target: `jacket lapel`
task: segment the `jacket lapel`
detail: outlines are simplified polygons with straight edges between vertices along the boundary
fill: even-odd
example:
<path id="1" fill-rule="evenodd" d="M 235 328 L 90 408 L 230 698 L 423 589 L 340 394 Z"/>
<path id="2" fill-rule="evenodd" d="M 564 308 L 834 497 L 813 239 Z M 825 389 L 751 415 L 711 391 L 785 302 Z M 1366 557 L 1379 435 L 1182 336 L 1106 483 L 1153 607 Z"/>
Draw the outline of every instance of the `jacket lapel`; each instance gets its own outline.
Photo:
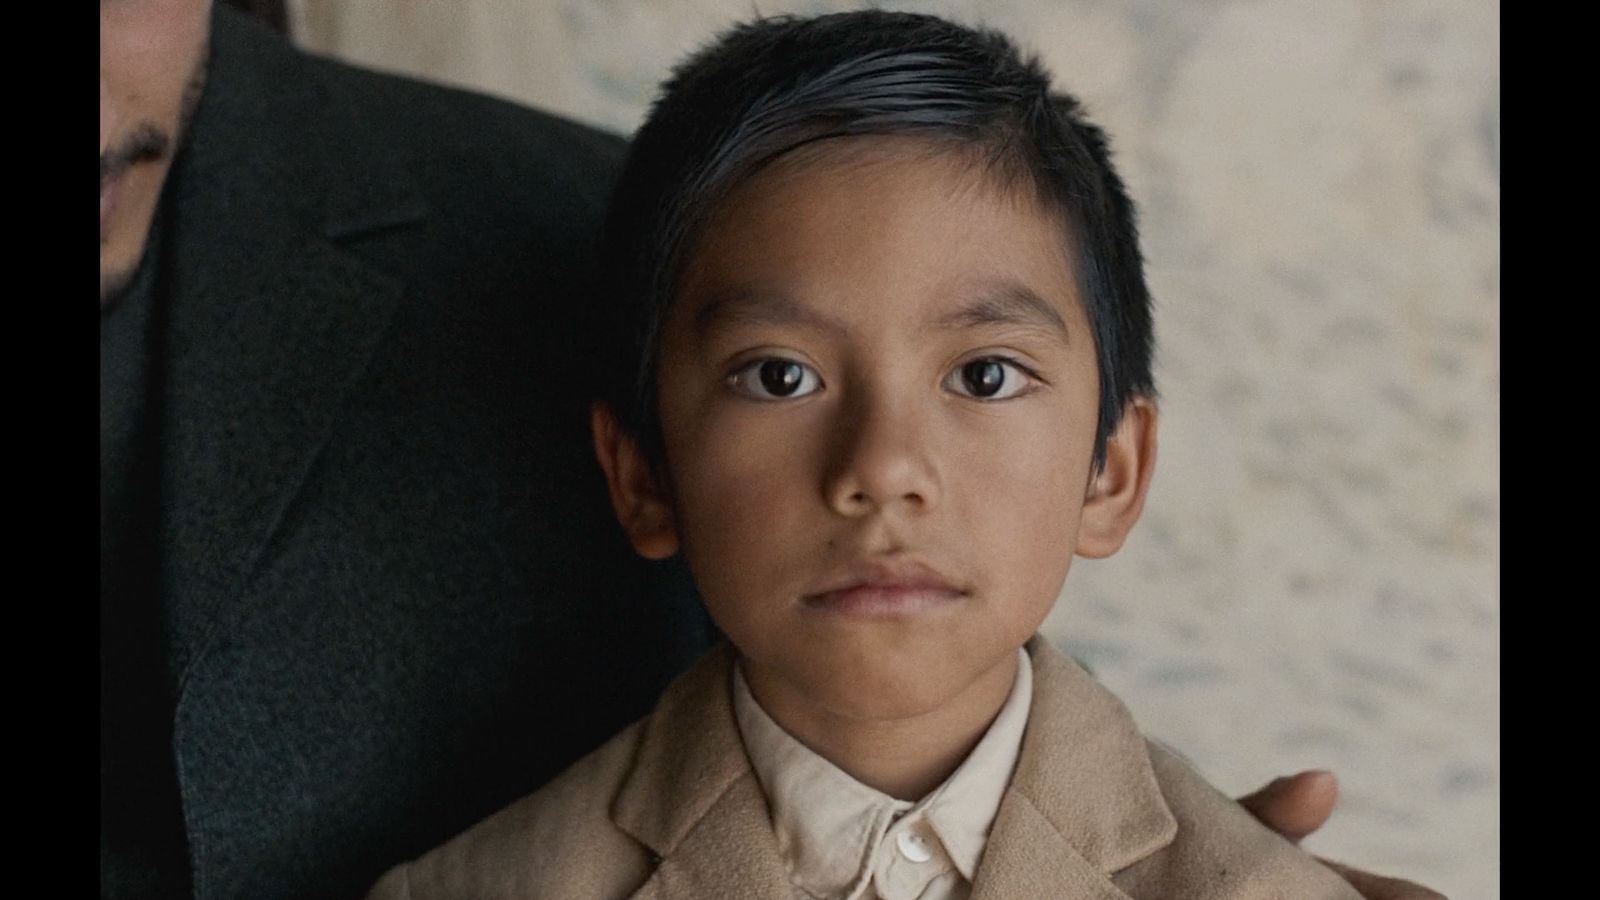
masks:
<path id="1" fill-rule="evenodd" d="M 613 804 L 612 816 L 619 827 L 646 846 L 660 861 L 652 877 L 632 896 L 637 900 L 684 900 L 714 896 L 735 896 L 757 900 L 792 900 L 793 890 L 778 851 L 764 797 L 748 761 L 736 726 L 730 693 L 732 654 L 724 644 L 668 689 L 650 720 L 633 768 Z"/>
<path id="2" fill-rule="evenodd" d="M 1162 796 L 1150 763 L 1147 747 L 1130 714 L 1112 694 L 1038 636 L 1028 646 L 1034 668 L 1035 692 L 1016 773 L 1003 801 L 974 884 L 973 900 L 992 900 L 1020 896 L 1126 898 L 1109 880 L 1112 874 L 1172 843 L 1178 827 Z"/>
<path id="3" fill-rule="evenodd" d="M 1042 896 L 1126 900 L 1111 875 L 1171 844 L 1178 827 L 1159 790 L 1142 736 L 1123 705 L 1087 673 L 1038 637 L 1029 644 L 1036 687 L 1018 766 L 995 821 L 973 887 L 972 900 Z M 765 801 L 744 752 L 733 714 L 730 692 L 732 654 L 724 645 L 666 691 L 643 737 L 636 761 L 613 806 L 613 820 L 660 859 L 655 873 L 633 896 L 634 900 L 681 900 L 713 895 L 790 900 L 794 894 L 776 844 Z"/>
<path id="4" fill-rule="evenodd" d="M 1087 900 L 1128 900 L 1127 895 L 1117 889 L 1099 867 L 1085 858 L 1024 794 L 1012 790 L 1006 796 L 995 822 L 971 895 L 972 900 L 1005 900 L 1017 897 L 1060 897 Z"/>
<path id="5" fill-rule="evenodd" d="M 673 850 L 664 855 L 653 876 L 633 895 L 636 900 L 686 900 L 721 896 L 768 900 L 792 900 L 795 893 L 779 855 L 763 797 L 754 777 L 737 779 Z"/>
<path id="6" fill-rule="evenodd" d="M 322 138 L 319 123 L 355 112 L 343 109 L 299 68 L 239 36 L 245 25 L 220 11 L 214 16 L 212 74 L 195 121 L 194 140 L 175 169 L 167 200 L 176 237 L 166 266 L 167 328 L 162 508 L 184 512 L 162 522 L 167 559 L 163 577 L 180 688 L 194 660 L 247 609 L 240 596 L 334 425 L 341 402 L 365 369 L 404 287 L 350 255 L 333 240 L 368 228 L 415 222 L 423 211 L 402 174 L 382 160 L 341 158 L 352 152 Z M 287 121 L 301 126 L 275 133 L 257 123 Z"/>

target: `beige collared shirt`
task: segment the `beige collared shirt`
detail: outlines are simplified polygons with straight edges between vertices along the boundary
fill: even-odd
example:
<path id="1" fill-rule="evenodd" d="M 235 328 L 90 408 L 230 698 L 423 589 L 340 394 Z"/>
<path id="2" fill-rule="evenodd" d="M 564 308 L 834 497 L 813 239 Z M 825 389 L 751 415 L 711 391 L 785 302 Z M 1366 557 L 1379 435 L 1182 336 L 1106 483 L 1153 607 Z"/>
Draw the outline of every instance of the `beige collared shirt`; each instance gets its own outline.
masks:
<path id="1" fill-rule="evenodd" d="M 1009 696 L 983 738 L 951 777 L 916 804 L 895 799 L 859 782 L 800 743 L 773 721 L 754 699 L 737 665 L 733 667 L 733 703 L 737 724 L 754 771 L 769 803 L 778 846 L 800 900 L 965 900 L 1002 799 L 1016 765 L 1032 699 L 1032 665 L 1026 650 L 1018 649 L 1018 672 Z"/>

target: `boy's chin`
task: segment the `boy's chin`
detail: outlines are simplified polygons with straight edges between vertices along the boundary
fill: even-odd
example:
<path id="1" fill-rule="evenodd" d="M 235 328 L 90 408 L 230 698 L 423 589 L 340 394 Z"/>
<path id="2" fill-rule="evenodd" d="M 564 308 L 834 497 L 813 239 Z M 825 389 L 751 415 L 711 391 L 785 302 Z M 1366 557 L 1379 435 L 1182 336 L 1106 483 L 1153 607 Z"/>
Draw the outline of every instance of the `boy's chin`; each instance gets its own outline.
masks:
<path id="1" fill-rule="evenodd" d="M 884 689 L 862 691 L 859 685 L 848 685 L 816 697 L 817 704 L 831 715 L 840 719 L 864 723 L 904 721 L 923 717 L 944 707 L 950 698 L 942 693 L 925 689 L 918 692 Z"/>
<path id="2" fill-rule="evenodd" d="M 817 660 L 819 664 L 783 677 L 818 716 L 861 723 L 881 722 L 885 724 L 921 718 L 931 714 L 952 712 L 952 704 L 975 703 L 987 706 L 991 699 L 978 683 L 985 673 L 959 673 L 924 665 L 885 665 L 882 660 L 857 665 L 850 661 L 831 661 Z M 1003 702 L 1005 694 L 1001 693 L 996 703 Z"/>

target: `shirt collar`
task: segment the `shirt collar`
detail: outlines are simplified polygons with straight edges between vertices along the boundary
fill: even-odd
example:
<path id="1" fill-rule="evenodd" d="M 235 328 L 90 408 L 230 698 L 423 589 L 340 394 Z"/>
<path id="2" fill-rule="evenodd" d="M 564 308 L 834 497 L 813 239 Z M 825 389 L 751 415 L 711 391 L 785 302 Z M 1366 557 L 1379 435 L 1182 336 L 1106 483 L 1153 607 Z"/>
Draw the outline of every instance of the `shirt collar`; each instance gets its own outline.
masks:
<path id="1" fill-rule="evenodd" d="M 1032 699 L 1032 665 L 1026 650 L 1017 650 L 1017 675 L 1005 703 L 979 743 L 951 776 L 916 804 L 896 799 L 863 784 L 806 747 L 773 721 L 754 699 L 737 664 L 733 668 L 733 695 L 735 716 L 749 759 L 767 798 L 780 852 L 796 886 L 816 896 L 858 896 L 871 879 L 890 827 L 903 820 L 924 819 L 942 846 L 942 853 L 968 883 L 973 879 L 992 825 L 1016 765 Z"/>

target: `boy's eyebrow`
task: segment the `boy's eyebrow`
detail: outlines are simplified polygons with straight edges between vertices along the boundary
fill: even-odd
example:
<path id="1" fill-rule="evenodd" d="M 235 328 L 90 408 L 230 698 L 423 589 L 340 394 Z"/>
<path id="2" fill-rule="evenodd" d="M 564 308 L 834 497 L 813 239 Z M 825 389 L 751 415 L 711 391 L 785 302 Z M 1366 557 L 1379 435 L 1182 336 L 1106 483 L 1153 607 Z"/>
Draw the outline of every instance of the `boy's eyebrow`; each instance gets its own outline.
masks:
<path id="1" fill-rule="evenodd" d="M 1001 280 L 982 285 L 975 299 L 940 317 L 934 324 L 943 330 L 1000 324 L 1042 328 L 1059 334 L 1064 342 L 1070 343 L 1070 334 L 1065 320 L 1054 306 L 1031 289 L 1017 281 Z M 719 295 L 696 311 L 693 319 L 696 330 L 703 334 L 724 323 L 738 321 L 762 324 L 798 326 L 818 331 L 841 333 L 847 330 L 842 323 L 781 293 L 733 290 Z"/>
<path id="2" fill-rule="evenodd" d="M 845 330 L 842 323 L 781 293 L 734 290 L 719 295 L 701 307 L 694 315 L 694 327 L 702 334 L 725 322 L 738 321 L 777 325 L 796 325 L 819 331 L 840 332 Z"/>
<path id="3" fill-rule="evenodd" d="M 960 328 L 999 324 L 1043 327 L 1059 333 L 1063 340 L 1070 343 L 1070 334 L 1064 318 L 1054 306 L 1025 285 L 1010 279 L 985 284 L 976 298 L 939 319 L 937 323 L 942 328 Z"/>

